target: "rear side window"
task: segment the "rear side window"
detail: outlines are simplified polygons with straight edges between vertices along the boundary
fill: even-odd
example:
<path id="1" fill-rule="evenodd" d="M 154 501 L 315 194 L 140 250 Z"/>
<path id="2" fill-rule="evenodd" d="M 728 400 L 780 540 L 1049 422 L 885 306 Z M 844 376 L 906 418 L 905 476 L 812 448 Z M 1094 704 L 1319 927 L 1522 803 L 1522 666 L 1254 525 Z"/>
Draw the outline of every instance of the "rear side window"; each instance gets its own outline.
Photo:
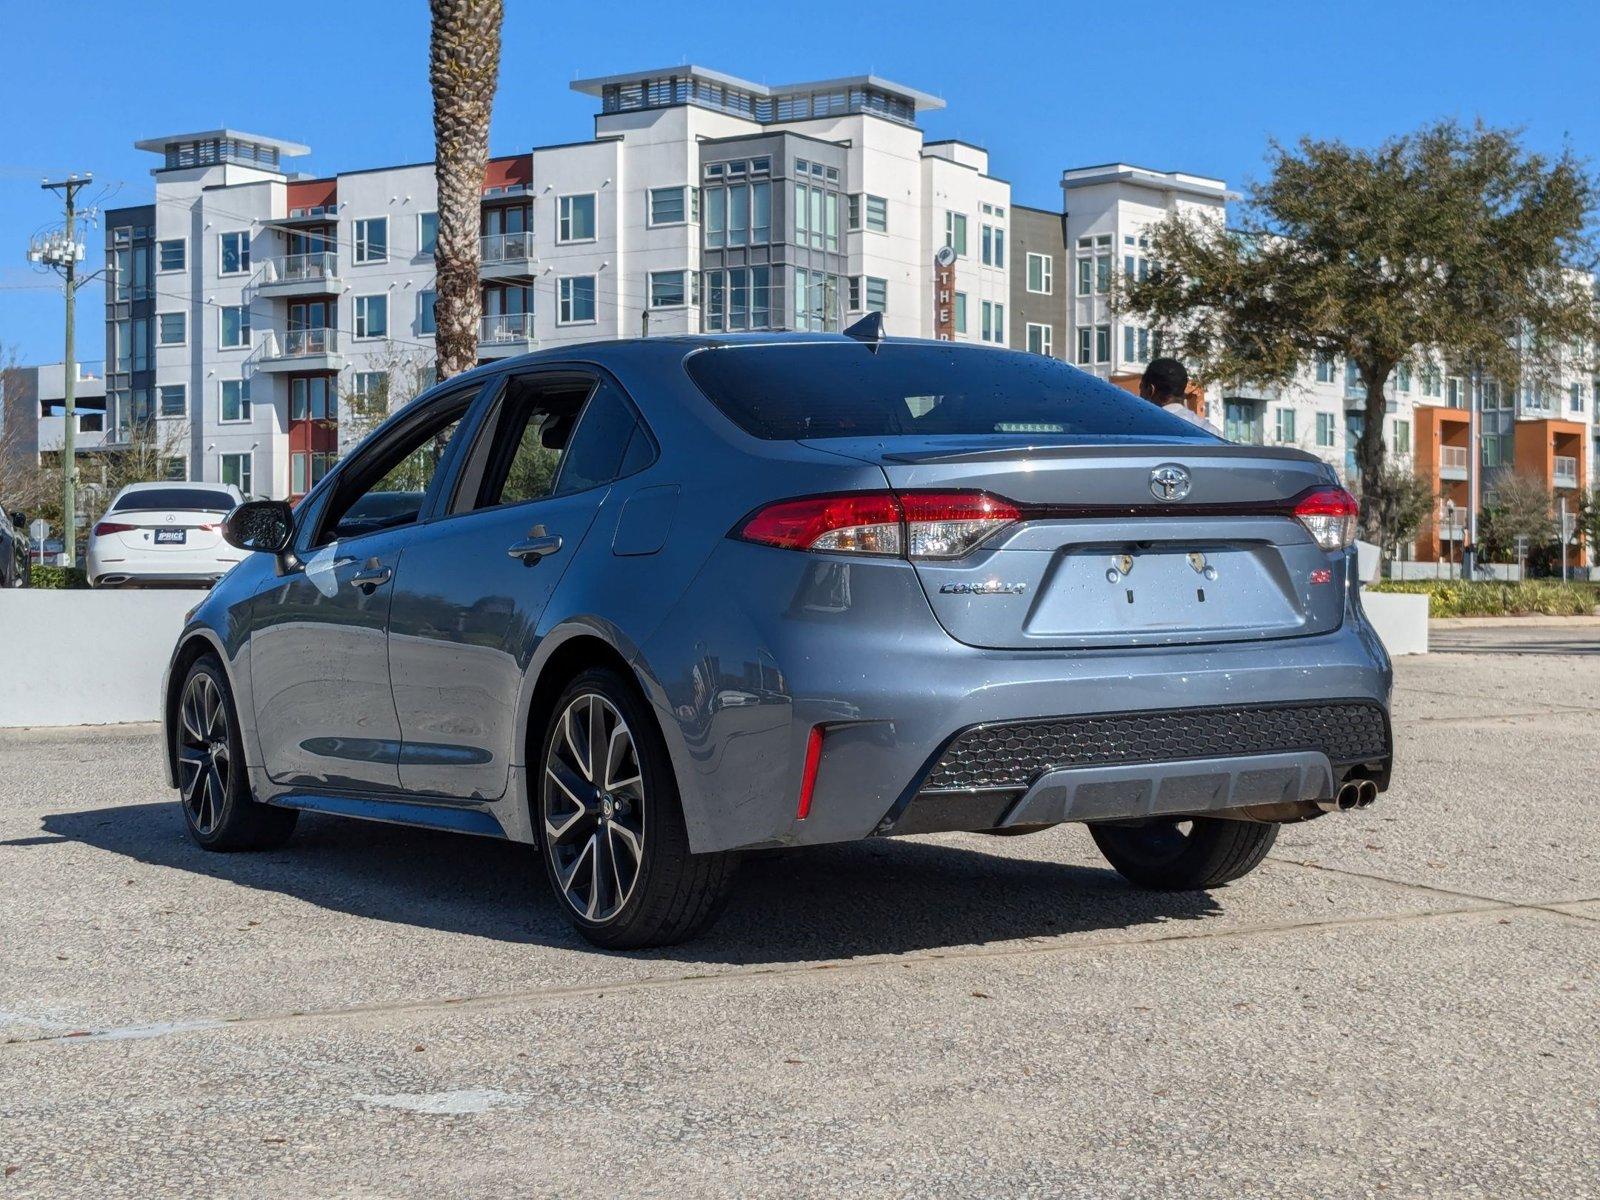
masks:
<path id="1" fill-rule="evenodd" d="M 1058 360 L 1039 355 L 952 344 L 881 344 L 875 353 L 865 345 L 823 342 L 722 348 L 691 354 L 685 365 L 690 376 L 713 403 L 746 432 L 770 440 L 911 435 L 1003 436 L 1173 440 L 1208 436 L 1196 426 L 1148 402 Z"/>
<path id="2" fill-rule="evenodd" d="M 125 494 L 117 499 L 111 511 L 125 512 L 136 511 L 190 510 L 224 512 L 230 511 L 237 502 L 231 494 L 217 490 L 188 487 L 143 489 Z"/>

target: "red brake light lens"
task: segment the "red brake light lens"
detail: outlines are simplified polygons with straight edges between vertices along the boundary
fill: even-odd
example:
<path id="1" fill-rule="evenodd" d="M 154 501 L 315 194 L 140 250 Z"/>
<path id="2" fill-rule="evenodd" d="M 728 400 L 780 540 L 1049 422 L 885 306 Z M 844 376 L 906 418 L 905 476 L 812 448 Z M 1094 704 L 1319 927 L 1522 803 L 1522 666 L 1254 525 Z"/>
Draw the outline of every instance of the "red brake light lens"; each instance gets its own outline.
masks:
<path id="1" fill-rule="evenodd" d="M 92 531 L 94 536 L 103 536 L 115 533 L 134 531 L 137 527 L 133 525 L 105 521 L 101 521 L 94 526 Z"/>
<path id="2" fill-rule="evenodd" d="M 822 552 L 903 556 L 915 559 L 952 559 L 964 556 L 997 531 L 1022 517 L 1021 510 L 1009 501 L 980 492 L 861 492 L 810 497 L 776 502 L 757 511 L 735 532 L 740 539 L 783 548 Z"/>
<path id="3" fill-rule="evenodd" d="M 797 818 L 803 820 L 809 816 L 819 766 L 823 739 L 823 726 L 814 726 L 809 732 L 804 759 L 800 794 L 797 809 Z"/>
<path id="4" fill-rule="evenodd" d="M 1294 514 L 1322 549 L 1332 551 L 1348 548 L 1355 539 L 1359 506 L 1355 497 L 1342 487 L 1327 487 L 1311 492 L 1296 503 Z"/>

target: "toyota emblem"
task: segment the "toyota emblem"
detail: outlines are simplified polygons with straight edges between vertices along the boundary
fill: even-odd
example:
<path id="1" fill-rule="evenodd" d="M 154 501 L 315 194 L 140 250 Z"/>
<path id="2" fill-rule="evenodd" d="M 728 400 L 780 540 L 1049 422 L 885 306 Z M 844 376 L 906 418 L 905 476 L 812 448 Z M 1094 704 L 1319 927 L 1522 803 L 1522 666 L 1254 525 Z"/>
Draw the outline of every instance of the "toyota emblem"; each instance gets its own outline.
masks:
<path id="1" fill-rule="evenodd" d="M 1151 471 L 1150 480 L 1150 490 L 1157 499 L 1168 502 L 1181 501 L 1187 497 L 1191 489 L 1191 478 L 1187 469 L 1179 465 L 1170 463 L 1158 466 Z"/>

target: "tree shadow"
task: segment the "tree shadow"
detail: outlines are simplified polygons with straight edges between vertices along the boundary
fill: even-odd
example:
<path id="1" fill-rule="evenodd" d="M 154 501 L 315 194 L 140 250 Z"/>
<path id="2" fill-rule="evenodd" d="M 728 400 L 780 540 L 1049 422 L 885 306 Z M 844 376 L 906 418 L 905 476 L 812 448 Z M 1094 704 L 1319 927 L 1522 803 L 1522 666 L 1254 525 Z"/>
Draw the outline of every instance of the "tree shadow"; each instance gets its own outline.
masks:
<path id="1" fill-rule="evenodd" d="M 1134 890 L 1111 871 L 1015 857 L 924 839 L 883 839 L 746 856 L 721 921 L 699 939 L 645 955 L 673 961 L 731 964 L 779 964 L 974 945 L 1204 918 L 1221 910 L 1207 893 L 1153 893 Z M 177 804 L 162 802 L 53 814 L 43 818 L 43 831 L 150 865 L 202 874 L 354 916 L 505 941 L 592 950 L 565 922 L 533 848 L 491 839 L 303 813 L 293 841 L 281 851 L 241 854 L 207 854 L 188 840 Z M 1052 852 L 1057 830 L 1007 847 L 1020 852 L 1035 843 L 1041 856 Z"/>

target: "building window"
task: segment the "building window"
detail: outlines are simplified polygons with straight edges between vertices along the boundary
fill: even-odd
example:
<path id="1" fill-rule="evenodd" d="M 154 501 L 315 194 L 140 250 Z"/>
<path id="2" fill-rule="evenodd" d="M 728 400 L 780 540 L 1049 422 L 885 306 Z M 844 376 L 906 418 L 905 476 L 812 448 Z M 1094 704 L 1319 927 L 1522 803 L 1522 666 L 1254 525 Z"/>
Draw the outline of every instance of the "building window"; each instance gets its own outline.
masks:
<path id="1" fill-rule="evenodd" d="M 1458 377 L 1450 377 L 1446 382 L 1446 404 L 1452 408 L 1465 408 L 1465 393 L 1462 379 Z"/>
<path id="2" fill-rule="evenodd" d="M 235 486 L 247 499 L 253 492 L 253 457 L 250 452 L 220 455 L 220 476 L 222 484 Z"/>
<path id="3" fill-rule="evenodd" d="M 147 318 L 134 318 L 132 325 L 133 349 L 132 370 L 136 372 L 150 369 L 153 352 L 152 337 L 152 322 Z"/>
<path id="4" fill-rule="evenodd" d="M 1316 362 L 1316 382 L 1322 384 L 1331 384 L 1337 380 L 1335 358 L 1331 355 L 1318 355 Z"/>
<path id="5" fill-rule="evenodd" d="M 186 243 L 184 239 L 172 239 L 158 242 L 158 271 L 162 273 L 180 272 L 186 270 Z"/>
<path id="6" fill-rule="evenodd" d="M 1047 356 L 1051 355 L 1053 351 L 1053 334 L 1052 327 L 1047 324 L 1027 323 L 1027 349 L 1031 352 Z"/>
<path id="7" fill-rule="evenodd" d="M 954 333 L 965 335 L 968 331 L 968 298 L 965 292 L 955 292 L 954 297 L 953 317 Z"/>
<path id="8" fill-rule="evenodd" d="M 353 373 L 351 395 L 353 399 L 367 403 L 386 399 L 388 380 L 388 373 L 384 371 L 361 371 Z"/>
<path id="9" fill-rule="evenodd" d="M 653 188 L 648 192 L 648 224 L 654 226 L 684 224 L 688 218 L 688 207 L 686 198 L 687 188 L 679 187 Z"/>
<path id="10" fill-rule="evenodd" d="M 1422 380 L 1422 392 L 1425 397 L 1437 399 L 1442 395 L 1442 376 L 1438 368 L 1430 364 L 1424 370 Z"/>
<path id="11" fill-rule="evenodd" d="M 418 298 L 418 331 L 420 335 L 432 335 L 437 333 L 435 308 L 436 302 L 436 290 L 432 289 L 419 291 Z"/>
<path id="12" fill-rule="evenodd" d="M 1394 424 L 1394 450 L 1396 454 L 1411 454 L 1411 421 L 1397 419 Z"/>
<path id="13" fill-rule="evenodd" d="M 438 229 L 438 212 L 425 212 L 418 215 L 418 237 L 420 254 L 430 256 L 436 254 Z"/>
<path id="14" fill-rule="evenodd" d="M 1078 328 L 1078 346 L 1077 361 L 1081 364 L 1090 364 L 1093 360 L 1093 329 L 1087 326 Z"/>
<path id="15" fill-rule="evenodd" d="M 865 311 L 887 312 L 887 279 L 868 276 L 864 280 L 864 301 Z"/>
<path id="16" fill-rule="evenodd" d="M 848 196 L 848 228 L 852 231 L 865 229 L 877 232 L 887 232 L 887 202 L 884 197 L 858 193 Z"/>
<path id="17" fill-rule="evenodd" d="M 158 386 L 159 415 L 165 417 L 181 417 L 187 413 L 186 384 Z"/>
<path id="18" fill-rule="evenodd" d="M 290 421 L 338 421 L 338 398 L 331 378 L 327 376 L 305 376 L 293 378 L 290 382 Z"/>
<path id="19" fill-rule="evenodd" d="M 1053 261 L 1050 255 L 1029 252 L 1027 256 L 1027 290 L 1031 293 L 1048 295 L 1053 293 Z"/>
<path id="20" fill-rule="evenodd" d="M 981 229 L 981 260 L 983 264 L 1003 269 L 1005 263 L 1005 229 L 1001 227 L 984 224 Z"/>
<path id="21" fill-rule="evenodd" d="M 1111 362 L 1111 329 L 1109 325 L 1095 326 L 1095 361 L 1102 364 Z"/>
<path id="22" fill-rule="evenodd" d="M 1092 256 L 1084 257 L 1080 256 L 1077 260 L 1077 295 L 1089 295 L 1093 293 L 1094 265 Z"/>
<path id="23" fill-rule="evenodd" d="M 1316 419 L 1316 442 L 1319 447 L 1329 448 L 1335 446 L 1336 428 L 1336 420 L 1334 414 L 1318 412 Z"/>
<path id="24" fill-rule="evenodd" d="M 596 239 L 596 193 L 561 196 L 558 201 L 558 242 L 562 243 L 592 241 Z"/>
<path id="25" fill-rule="evenodd" d="M 1275 418 L 1276 422 L 1276 440 L 1281 443 L 1292 444 L 1296 439 L 1296 414 L 1293 408 L 1281 407 L 1276 410 Z"/>
<path id="26" fill-rule="evenodd" d="M 1005 305 L 983 300 L 981 307 L 981 323 L 980 336 L 983 341 L 1002 345 L 1006 343 L 1005 324 Z"/>
<path id="27" fill-rule="evenodd" d="M 219 311 L 220 324 L 219 339 L 220 347 L 224 349 L 249 347 L 251 339 L 250 311 L 248 306 L 220 306 Z"/>
<path id="28" fill-rule="evenodd" d="M 158 315 L 157 322 L 158 344 L 165 346 L 183 346 L 186 342 L 186 313 L 163 313 Z"/>
<path id="29" fill-rule="evenodd" d="M 353 261 L 358 264 L 385 262 L 388 256 L 388 217 L 358 219 L 354 224 L 354 246 Z"/>
<path id="30" fill-rule="evenodd" d="M 1582 383 L 1572 383 L 1569 387 L 1569 409 L 1575 413 L 1582 413 L 1585 407 L 1584 402 L 1584 391 Z"/>
<path id="31" fill-rule="evenodd" d="M 388 294 L 361 295 L 354 298 L 354 337 L 359 338 L 382 338 L 387 336 Z"/>
<path id="32" fill-rule="evenodd" d="M 247 273 L 250 267 L 250 249 L 248 232 L 224 232 L 220 236 L 220 252 L 219 275 L 229 275 Z"/>
<path id="33" fill-rule="evenodd" d="M 1409 393 L 1411 389 L 1411 371 L 1409 363 L 1402 363 L 1398 365 L 1396 375 L 1398 392 Z"/>
<path id="34" fill-rule="evenodd" d="M 220 389 L 220 421 L 224 423 L 238 423 L 249 422 L 252 418 L 249 384 L 249 380 L 221 380 Z"/>
<path id="35" fill-rule="evenodd" d="M 965 214 L 946 210 L 945 245 L 953 249 L 958 256 L 967 255 L 967 218 Z"/>
<path id="36" fill-rule="evenodd" d="M 1357 364 L 1352 361 L 1347 361 L 1345 368 L 1344 394 L 1347 398 L 1364 399 L 1366 395 L 1366 388 L 1361 376 Z"/>
<path id="37" fill-rule="evenodd" d="M 186 481 L 187 477 L 187 465 L 185 459 L 181 457 L 169 457 L 163 460 L 163 473 L 165 481 L 174 482 Z"/>
<path id="38" fill-rule="evenodd" d="M 649 299 L 651 308 L 664 308 L 683 307 L 689 303 L 686 284 L 686 271 L 652 272 L 649 277 Z"/>
<path id="39" fill-rule="evenodd" d="M 1148 327 L 1123 325 L 1124 338 L 1123 357 L 1124 361 L 1132 363 L 1146 363 L 1151 360 L 1152 336 Z"/>
<path id="40" fill-rule="evenodd" d="M 565 277 L 559 280 L 558 295 L 558 325 L 589 323 L 596 321 L 595 285 L 596 281 L 593 275 Z"/>

